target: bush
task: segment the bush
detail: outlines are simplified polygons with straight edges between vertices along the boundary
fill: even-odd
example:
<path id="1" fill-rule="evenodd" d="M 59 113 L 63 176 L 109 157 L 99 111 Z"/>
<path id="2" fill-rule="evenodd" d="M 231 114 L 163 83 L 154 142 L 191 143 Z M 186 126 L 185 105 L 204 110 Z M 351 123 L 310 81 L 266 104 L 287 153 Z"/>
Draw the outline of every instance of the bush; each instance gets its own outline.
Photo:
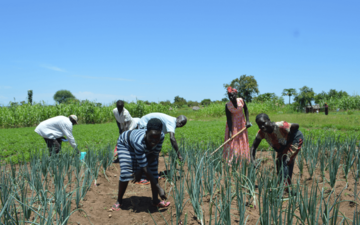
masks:
<path id="1" fill-rule="evenodd" d="M 211 100 L 209 99 L 205 99 L 201 101 L 201 105 L 206 106 L 210 105 L 211 104 Z"/>

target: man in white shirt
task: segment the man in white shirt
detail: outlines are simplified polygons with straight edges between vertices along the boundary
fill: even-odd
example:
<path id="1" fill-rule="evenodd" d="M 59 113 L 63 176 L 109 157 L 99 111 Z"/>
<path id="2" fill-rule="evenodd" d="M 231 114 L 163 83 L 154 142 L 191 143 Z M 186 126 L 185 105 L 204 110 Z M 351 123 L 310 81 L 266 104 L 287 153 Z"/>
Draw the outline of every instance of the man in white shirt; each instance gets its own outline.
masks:
<path id="1" fill-rule="evenodd" d="M 187 122 L 187 118 L 183 115 L 178 116 L 177 118 L 161 113 L 151 113 L 142 117 L 138 123 L 139 130 L 140 129 L 146 129 L 147 124 L 150 119 L 155 118 L 160 119 L 163 124 L 163 127 L 162 132 L 165 134 L 169 133 L 170 135 L 170 139 L 172 147 L 174 148 L 177 153 L 178 157 L 182 162 L 182 158 L 183 159 L 178 150 L 178 146 L 175 137 L 175 129 L 181 127 L 183 127 Z"/>
<path id="2" fill-rule="evenodd" d="M 116 104 L 116 108 L 114 110 L 113 108 L 113 113 L 116 119 L 116 122 L 119 129 L 119 134 L 120 134 L 128 130 L 132 130 L 137 128 L 138 122 L 141 119 L 139 118 L 132 118 L 130 114 L 127 109 L 124 108 L 124 102 L 120 100 L 118 100 Z"/>
<path id="3" fill-rule="evenodd" d="M 56 154 L 60 152 L 61 148 L 62 141 L 64 140 L 63 136 L 66 136 L 71 146 L 78 152 L 76 143 L 74 138 L 72 132 L 73 125 L 77 124 L 78 119 L 76 115 L 70 115 L 69 117 L 61 116 L 57 116 L 46 120 L 42 122 L 36 127 L 35 132 L 39 134 L 39 135 L 43 137 L 49 149 L 50 155 L 54 150 Z"/>
<path id="4" fill-rule="evenodd" d="M 119 135 L 128 130 L 132 130 L 137 128 L 139 119 L 141 118 L 132 118 L 130 114 L 127 109 L 124 108 L 124 103 L 122 100 L 118 100 L 116 103 L 116 107 L 117 108 L 113 109 L 113 113 L 116 119 L 116 122 L 119 129 Z M 119 163 L 119 160 L 117 156 L 116 147 L 114 151 L 114 156 L 115 158 L 113 162 L 114 163 Z"/>

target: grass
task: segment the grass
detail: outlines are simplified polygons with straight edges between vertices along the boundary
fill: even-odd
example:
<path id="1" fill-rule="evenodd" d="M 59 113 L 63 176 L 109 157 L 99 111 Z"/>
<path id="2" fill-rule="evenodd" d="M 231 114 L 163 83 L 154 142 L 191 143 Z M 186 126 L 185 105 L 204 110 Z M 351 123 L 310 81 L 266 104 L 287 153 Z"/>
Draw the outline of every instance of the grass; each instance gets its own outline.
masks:
<path id="1" fill-rule="evenodd" d="M 327 116 L 320 114 L 302 114 L 298 113 L 286 114 L 282 114 L 274 113 L 269 115 L 272 121 L 286 121 L 300 124 L 300 130 L 305 134 L 312 134 L 313 137 L 319 137 L 323 138 L 331 134 L 342 135 L 342 137 L 357 135 L 360 128 L 359 116 L 357 112 L 351 115 L 336 113 L 331 113 Z M 224 140 L 224 134 L 226 122 L 226 117 L 202 117 L 190 110 L 186 109 L 178 110 L 177 115 L 183 114 L 188 116 L 188 123 L 184 127 L 176 129 L 175 136 L 179 144 L 182 139 L 186 139 L 187 143 L 197 144 L 204 147 L 209 141 L 219 146 Z M 24 155 L 25 159 L 29 159 L 31 150 L 44 149 L 46 146 L 44 139 L 34 132 L 35 127 L 20 128 L 0 129 L 0 159 L 11 159 L 16 160 Z M 115 122 L 100 124 L 84 124 L 73 126 L 73 134 L 79 147 L 80 151 L 87 151 L 88 148 L 95 147 L 102 147 L 108 145 L 115 147 L 118 136 L 118 129 Z M 253 125 L 248 131 L 249 143 L 251 145 L 258 131 L 258 128 L 255 122 L 255 116 L 250 116 L 250 120 Z M 172 147 L 167 133 L 163 146 L 163 152 L 167 153 Z M 269 145 L 263 140 L 258 149 L 268 149 Z M 64 142 L 63 149 L 70 149 L 70 145 Z"/>

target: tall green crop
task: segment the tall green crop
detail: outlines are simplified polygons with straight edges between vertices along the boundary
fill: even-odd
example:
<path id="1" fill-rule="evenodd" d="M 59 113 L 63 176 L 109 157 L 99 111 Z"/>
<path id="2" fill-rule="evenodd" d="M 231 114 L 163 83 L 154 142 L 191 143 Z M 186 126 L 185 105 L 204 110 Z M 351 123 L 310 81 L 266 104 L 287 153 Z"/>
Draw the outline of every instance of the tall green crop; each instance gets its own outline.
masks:
<path id="1" fill-rule="evenodd" d="M 5 107 L 7 106 L 0 107 L 0 128 L 5 128 L 24 127 L 35 126 L 45 120 L 59 115 L 68 116 L 75 114 L 79 120 L 78 122 L 82 124 L 89 124 L 110 122 L 115 120 L 112 110 L 116 107 L 115 103 L 105 106 L 100 106 L 94 102 L 86 101 L 79 103 L 48 105 L 43 103 L 33 104 L 34 105 L 28 104 Z M 164 106 L 160 104 L 153 103 L 149 105 L 144 104 L 141 100 L 136 103 L 131 103 L 125 104 L 125 107 L 133 117 L 142 117 L 142 116 L 152 112 L 159 112 L 167 114 L 176 113 L 176 106 L 171 111 L 168 106 Z"/>

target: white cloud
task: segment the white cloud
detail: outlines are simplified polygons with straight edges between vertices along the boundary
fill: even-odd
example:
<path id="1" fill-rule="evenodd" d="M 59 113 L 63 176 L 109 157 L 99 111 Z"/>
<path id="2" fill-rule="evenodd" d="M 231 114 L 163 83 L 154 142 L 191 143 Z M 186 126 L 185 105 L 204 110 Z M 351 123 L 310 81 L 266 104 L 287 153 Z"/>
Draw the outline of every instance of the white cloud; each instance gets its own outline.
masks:
<path id="1" fill-rule="evenodd" d="M 7 86 L 0 86 L 0 89 L 11 89 L 13 87 Z"/>
<path id="2" fill-rule="evenodd" d="M 66 70 L 60 68 L 55 66 L 45 65 L 41 65 L 41 67 L 55 71 L 62 72 L 66 72 Z"/>
<path id="3" fill-rule="evenodd" d="M 121 100 L 130 101 L 135 101 L 138 96 L 134 95 L 125 96 L 125 95 L 104 94 L 102 93 L 95 93 L 87 91 L 82 92 L 74 93 L 74 95 L 77 99 L 82 100 L 88 100 L 93 101 L 100 102 L 104 104 L 109 104 L 113 102 L 114 101 L 121 99 Z"/>
<path id="4" fill-rule="evenodd" d="M 136 81 L 134 80 L 121 78 L 105 77 L 88 76 L 79 75 L 73 75 L 71 76 L 78 77 L 88 79 L 92 79 L 107 80 L 122 81 Z"/>

